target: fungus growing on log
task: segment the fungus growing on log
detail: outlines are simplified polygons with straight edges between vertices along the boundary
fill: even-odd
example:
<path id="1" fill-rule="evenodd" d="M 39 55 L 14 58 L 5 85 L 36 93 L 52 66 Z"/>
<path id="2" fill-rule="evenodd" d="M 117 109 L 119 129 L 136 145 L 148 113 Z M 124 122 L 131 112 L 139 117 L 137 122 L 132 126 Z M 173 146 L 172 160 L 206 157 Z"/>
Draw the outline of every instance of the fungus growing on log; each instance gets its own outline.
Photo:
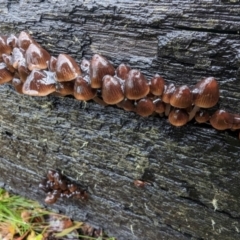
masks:
<path id="1" fill-rule="evenodd" d="M 33 70 L 24 83 L 23 86 L 22 90 L 24 94 L 30 95 L 33 96 L 45 96 L 56 91 L 56 81 L 55 81 L 53 73 L 45 71 L 35 70 Z"/>
<path id="2" fill-rule="evenodd" d="M 219 87 L 218 83 L 214 77 L 207 77 L 209 78 L 205 78 L 199 82 L 195 85 L 192 91 L 193 95 L 194 105 L 195 105 L 191 112 L 189 114 L 189 121 L 193 119 L 197 111 L 199 111 L 200 108 L 210 108 L 216 105 L 219 99 Z"/>
<path id="3" fill-rule="evenodd" d="M 158 96 L 162 96 L 164 90 L 165 82 L 163 78 L 157 74 L 150 80 L 150 92 L 154 95 Z"/>
<path id="4" fill-rule="evenodd" d="M 115 72 L 115 70 L 111 63 L 105 58 L 102 56 L 98 54 L 95 54 L 92 58 L 90 62 L 90 68 L 89 72 L 91 84 L 92 89 L 93 88 L 101 88 L 102 84 L 102 80 L 105 75 L 109 75 L 113 76 Z"/>
<path id="5" fill-rule="evenodd" d="M 120 102 L 124 99 L 124 93 L 123 93 L 121 85 L 118 79 L 109 75 L 105 75 L 103 78 L 102 83 L 102 95 L 103 101 L 107 103 L 108 104 L 116 104 Z"/>
<path id="6" fill-rule="evenodd" d="M 43 179 L 39 186 L 40 189 L 47 193 L 47 195 L 44 201 L 48 204 L 52 204 L 56 202 L 59 198 L 75 198 L 86 201 L 88 199 L 88 195 L 85 189 L 76 184 L 71 182 L 70 179 L 69 179 L 58 171 L 56 170 L 49 170 L 45 179 Z"/>
<path id="7" fill-rule="evenodd" d="M 183 109 L 174 109 L 170 111 L 168 118 L 169 122 L 173 125 L 177 127 L 179 127 L 185 125 L 188 121 L 188 116 L 187 112 Z"/>
<path id="8" fill-rule="evenodd" d="M 56 75 L 57 81 L 62 82 L 66 81 L 70 81 L 76 78 L 77 76 L 81 75 L 81 71 L 78 65 L 72 57 L 66 54 L 59 54 L 59 55 L 56 62 Z M 54 62 L 54 59 L 53 60 Z"/>
<path id="9" fill-rule="evenodd" d="M 155 109 L 155 106 L 152 100 L 147 98 L 144 98 L 142 99 L 137 102 L 136 109 L 136 113 L 143 117 L 146 117 L 151 115 L 151 113 L 152 115 Z"/>
<path id="10" fill-rule="evenodd" d="M 176 88 L 174 84 L 165 85 L 164 79 L 157 74 L 148 82 L 144 76 L 139 70 L 133 69 L 124 64 L 120 64 L 116 70 L 107 59 L 96 53 L 90 61 L 83 59 L 79 67 L 73 58 L 66 54 L 59 54 L 57 58 L 51 56 L 25 32 L 21 32 L 18 38 L 10 37 L 8 47 L 7 37 L 1 37 L 2 45 L 0 57 L 4 62 L 0 63 L 0 84 L 9 82 L 15 77 L 12 83 L 17 92 L 33 96 L 45 96 L 51 93 L 62 96 L 73 95 L 77 99 L 83 101 L 92 100 L 104 106 L 116 104 L 119 107 L 127 111 L 133 111 L 141 116 L 146 117 L 156 112 L 161 116 L 165 113 L 172 125 L 179 126 L 186 124 L 186 115 L 190 120 L 195 116 L 196 121 L 200 123 L 207 122 L 210 118 L 210 122 L 213 127 L 217 129 L 229 129 L 236 130 L 240 128 L 240 120 L 239 115 L 230 114 L 221 110 L 211 117 L 207 111 L 197 113 L 200 108 L 210 108 L 218 103 L 219 95 L 219 85 L 214 77 L 205 78 L 198 82 L 191 91 L 189 87 L 185 85 Z M 6 46 L 13 51 L 9 54 L 4 50 Z M 35 70 L 40 68 L 48 68 L 49 71 Z M 192 104 L 194 104 L 193 110 L 189 110 Z M 227 119 L 227 116 L 231 118 L 231 120 Z M 170 112 L 172 106 L 174 109 Z"/>
<path id="11" fill-rule="evenodd" d="M 76 78 L 74 86 L 74 97 L 79 100 L 83 101 L 87 101 L 93 99 L 96 95 L 96 89 L 91 88 L 91 86 L 87 80 L 86 80 L 81 76 L 80 76 Z"/>
<path id="12" fill-rule="evenodd" d="M 133 69 L 129 71 L 128 76 L 126 80 L 124 85 L 125 87 L 124 92 L 125 90 L 125 95 L 128 99 L 133 100 L 137 100 L 143 98 L 148 94 L 150 89 L 146 79 L 142 73 L 139 70 Z"/>
<path id="13" fill-rule="evenodd" d="M 46 69 L 48 66 L 48 62 L 50 59 L 50 55 L 47 51 L 36 44 L 32 43 L 31 43 L 27 49 L 25 55 L 27 65 L 29 70 L 31 71 L 35 69 Z"/>

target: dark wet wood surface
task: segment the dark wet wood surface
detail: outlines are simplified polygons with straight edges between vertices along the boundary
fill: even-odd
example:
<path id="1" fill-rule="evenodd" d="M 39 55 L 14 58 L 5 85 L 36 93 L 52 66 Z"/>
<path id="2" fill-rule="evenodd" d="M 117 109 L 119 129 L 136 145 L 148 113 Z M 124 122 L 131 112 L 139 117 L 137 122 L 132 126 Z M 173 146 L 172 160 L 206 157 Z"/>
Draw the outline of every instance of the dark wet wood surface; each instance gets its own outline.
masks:
<path id="1" fill-rule="evenodd" d="M 240 143 L 235 132 L 219 132 L 206 125 L 201 126 L 192 122 L 181 128 L 171 127 L 166 119 L 157 116 L 143 118 L 115 107 L 103 107 L 91 102 L 85 104 L 71 98 L 63 98 L 52 96 L 42 98 L 19 95 L 9 85 L 1 85 L 0 90 L 1 99 L 0 104 L 0 181 L 14 192 L 37 200 L 43 203 L 45 195 L 38 188 L 38 184 L 46 175 L 48 169 L 61 169 L 66 176 L 88 187 L 90 198 L 87 204 L 76 200 L 61 200 L 51 207 L 63 211 L 77 219 L 83 220 L 106 229 L 108 233 L 122 239 L 240 239 L 240 208 L 239 159 Z M 169 83 L 194 85 L 201 77 L 214 76 L 220 82 L 221 96 L 218 107 L 233 112 L 240 113 L 240 84 L 239 71 L 240 37 L 238 32 L 240 25 L 240 1 L 167 1 L 96 1 L 23 1 L 1 1 L 0 16 L 0 34 L 18 33 L 22 30 L 28 30 L 36 40 L 55 56 L 63 52 L 71 54 L 79 63 L 83 57 L 90 58 L 93 53 L 104 54 L 115 66 L 124 61 L 132 67 L 141 69 L 148 78 L 159 72 Z M 141 189 L 134 187 L 133 181 L 147 175 L 152 178 L 153 184 Z"/>

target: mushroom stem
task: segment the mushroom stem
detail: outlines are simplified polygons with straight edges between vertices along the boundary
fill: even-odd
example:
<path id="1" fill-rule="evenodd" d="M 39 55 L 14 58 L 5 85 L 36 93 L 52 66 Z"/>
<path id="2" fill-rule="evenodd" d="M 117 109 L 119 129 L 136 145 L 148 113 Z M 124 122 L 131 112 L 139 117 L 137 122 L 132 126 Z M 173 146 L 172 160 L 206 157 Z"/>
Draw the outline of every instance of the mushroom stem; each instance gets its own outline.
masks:
<path id="1" fill-rule="evenodd" d="M 168 103 L 166 103 L 165 110 L 165 116 L 168 116 L 170 112 L 171 108 L 171 105 Z"/>
<path id="2" fill-rule="evenodd" d="M 199 110 L 200 110 L 200 107 L 199 107 L 195 105 L 192 110 L 189 114 L 189 120 L 187 121 L 191 121 Z"/>
<path id="3" fill-rule="evenodd" d="M 107 106 L 108 104 L 103 101 L 102 99 L 97 96 L 95 96 L 92 100 L 99 104 L 103 106 Z"/>

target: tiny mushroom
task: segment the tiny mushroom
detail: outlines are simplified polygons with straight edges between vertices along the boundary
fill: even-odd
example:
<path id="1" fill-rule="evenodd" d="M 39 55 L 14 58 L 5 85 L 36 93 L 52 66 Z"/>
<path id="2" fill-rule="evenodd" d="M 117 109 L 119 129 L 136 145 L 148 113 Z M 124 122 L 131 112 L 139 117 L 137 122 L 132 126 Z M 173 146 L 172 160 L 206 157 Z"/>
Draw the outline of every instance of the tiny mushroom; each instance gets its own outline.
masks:
<path id="1" fill-rule="evenodd" d="M 182 85 L 184 86 L 177 87 L 172 94 L 170 98 L 170 105 L 176 108 L 186 109 L 187 108 L 192 105 L 193 98 L 192 95 L 191 91 L 187 85 Z"/>
<path id="2" fill-rule="evenodd" d="M 105 58 L 102 56 L 98 54 L 94 54 L 90 62 L 89 75 L 90 75 L 91 87 L 94 88 L 101 88 L 102 84 L 102 80 L 105 75 L 109 75 L 113 76 L 115 74 L 115 70 L 111 63 Z"/>
<path id="3" fill-rule="evenodd" d="M 121 108 L 122 108 L 126 111 L 134 111 L 135 109 L 134 101 L 132 100 L 130 100 L 126 98 L 125 99 L 116 105 Z"/>
<path id="4" fill-rule="evenodd" d="M 201 110 L 197 112 L 195 116 L 195 118 L 196 122 L 201 123 L 206 123 L 210 118 L 210 117 L 209 113 L 205 110 Z"/>
<path id="5" fill-rule="evenodd" d="M 165 116 L 168 116 L 171 109 L 170 100 L 172 95 L 176 88 L 174 84 L 172 83 L 167 86 L 165 86 L 164 91 L 162 95 L 162 100 L 165 104 L 166 105 L 165 110 Z"/>
<path id="6" fill-rule="evenodd" d="M 164 90 L 165 82 L 163 78 L 157 74 L 150 80 L 150 91 L 153 95 L 160 96 L 162 95 Z"/>
<path id="7" fill-rule="evenodd" d="M 5 36 L 0 36 L 0 58 L 1 60 L 1 55 L 4 54 L 10 54 L 12 50 L 12 48 L 7 42 L 7 37 Z"/>
<path id="8" fill-rule="evenodd" d="M 146 117 L 151 115 L 151 113 L 152 115 L 155 109 L 155 106 L 152 100 L 148 98 L 144 98 L 142 99 L 137 102 L 136 109 L 136 113 L 143 117 Z"/>
<path id="9" fill-rule="evenodd" d="M 149 86 L 147 81 L 143 74 L 138 70 L 134 69 L 133 69 L 129 71 L 128 76 L 125 82 L 124 87 L 125 95 L 128 99 L 133 100 L 137 100 L 142 98 L 146 96 L 149 92 Z"/>
<path id="10" fill-rule="evenodd" d="M 7 45 L 11 47 L 12 49 L 17 46 L 17 38 L 14 34 L 10 34 L 10 35 L 7 39 Z"/>
<path id="11" fill-rule="evenodd" d="M 56 57 L 51 56 L 48 62 L 48 70 L 52 72 L 55 72 L 56 71 L 56 67 L 57 59 Z"/>
<path id="12" fill-rule="evenodd" d="M 17 40 L 17 46 L 22 49 L 26 51 L 29 45 L 34 42 L 34 41 L 29 34 L 23 31 L 19 34 L 19 36 Z"/>
<path id="13" fill-rule="evenodd" d="M 118 77 L 123 80 L 126 80 L 128 76 L 128 74 L 131 69 L 129 66 L 123 63 L 121 63 L 116 70 L 116 73 L 117 77 Z"/>
<path id="14" fill-rule="evenodd" d="M 78 65 L 74 59 L 70 56 L 66 54 L 59 54 L 59 55 L 56 62 L 56 75 L 57 81 L 62 82 L 66 81 L 70 81 L 74 79 L 78 76 L 81 75 L 81 71 Z"/>
<path id="15" fill-rule="evenodd" d="M 2 58 L 4 63 L 5 63 L 7 67 L 11 72 L 15 72 L 15 68 L 13 67 L 12 60 L 12 55 L 4 54 L 2 54 Z"/>
<path id="16" fill-rule="evenodd" d="M 42 70 L 33 70 L 29 76 L 27 78 L 23 85 L 22 92 L 25 94 L 33 96 L 45 96 L 51 93 L 55 92 L 56 88 L 56 82 L 54 76 L 55 75 L 51 72 L 46 71 Z"/>
<path id="17" fill-rule="evenodd" d="M 74 97 L 79 100 L 83 101 L 87 101 L 93 99 L 96 95 L 96 89 L 93 89 L 87 80 L 81 76 L 78 76 L 75 81 L 74 88 Z"/>
<path id="18" fill-rule="evenodd" d="M 14 87 L 16 92 L 20 93 L 18 94 L 23 94 L 22 87 L 23 87 L 23 83 L 19 78 L 15 77 L 12 79 L 12 84 Z"/>
<path id="19" fill-rule="evenodd" d="M 66 82 L 57 82 L 56 89 L 56 93 L 57 93 L 61 96 L 74 95 L 74 89 L 75 81 L 68 81 Z"/>
<path id="20" fill-rule="evenodd" d="M 45 199 L 45 201 L 44 199 L 45 203 L 50 204 L 52 204 L 56 202 L 57 200 L 57 196 L 52 193 L 49 193 Z"/>
<path id="21" fill-rule="evenodd" d="M 162 118 L 164 115 L 165 111 L 165 107 L 166 107 L 164 102 L 162 101 L 158 98 L 159 99 L 154 100 L 153 102 L 155 105 L 155 112 L 158 113 Z"/>
<path id="22" fill-rule="evenodd" d="M 17 68 L 19 76 L 19 77 L 23 83 L 24 82 L 25 82 L 27 78 L 30 74 L 31 73 L 29 69 L 27 67 L 26 61 L 24 60 L 20 61 L 18 64 L 18 68 Z"/>
<path id="23" fill-rule="evenodd" d="M 9 82 L 13 79 L 14 73 L 13 73 L 8 69 L 6 64 L 4 63 L 0 63 L 0 84 L 3 84 Z"/>
<path id="24" fill-rule="evenodd" d="M 193 119 L 196 113 L 196 112 L 200 110 L 200 108 L 210 108 L 217 104 L 217 103 L 219 99 L 219 85 L 215 78 L 213 77 L 209 77 L 203 79 L 195 85 L 192 91 L 193 95 L 193 102 L 195 106 L 194 106 L 192 110 L 189 114 L 189 121 Z"/>
<path id="25" fill-rule="evenodd" d="M 171 110 L 168 117 L 169 122 L 173 125 L 177 127 L 179 127 L 185 125 L 188 121 L 188 113 L 183 109 L 177 109 L 175 108 Z"/>
<path id="26" fill-rule="evenodd" d="M 46 69 L 48 66 L 48 62 L 50 59 L 50 54 L 44 49 L 37 44 L 33 43 L 31 43 L 27 49 L 25 55 L 27 65 L 29 70 L 31 71 L 34 69 Z"/>
<path id="27" fill-rule="evenodd" d="M 210 121 L 211 126 L 218 130 L 222 130 L 231 129 L 233 125 L 233 115 L 229 113 L 224 110 L 218 110 L 211 116 Z"/>
<path id="28" fill-rule="evenodd" d="M 102 95 L 103 101 L 107 103 L 108 104 L 116 104 L 120 102 L 124 99 L 124 96 L 121 85 L 118 79 L 109 75 L 105 75 L 103 78 L 102 83 Z"/>

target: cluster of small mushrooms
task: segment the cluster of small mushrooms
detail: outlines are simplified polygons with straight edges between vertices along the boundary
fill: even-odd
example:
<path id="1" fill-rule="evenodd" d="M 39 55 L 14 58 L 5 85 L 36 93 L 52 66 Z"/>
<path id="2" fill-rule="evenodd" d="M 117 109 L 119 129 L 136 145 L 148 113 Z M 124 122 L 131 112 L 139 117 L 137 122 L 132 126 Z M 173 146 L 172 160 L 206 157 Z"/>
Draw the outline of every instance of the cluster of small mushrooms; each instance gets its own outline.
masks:
<path id="1" fill-rule="evenodd" d="M 103 105 L 115 105 L 127 111 L 133 111 L 144 117 L 154 114 L 164 115 L 168 117 L 170 123 L 175 126 L 182 126 L 193 119 L 200 123 L 209 122 L 215 129 L 222 130 L 230 129 L 233 130 L 240 129 L 240 116 L 238 115 L 229 113 L 224 110 L 217 110 L 211 117 L 206 109 L 215 106 L 219 99 L 219 85 L 214 77 L 208 77 L 203 79 L 190 89 L 187 85 L 177 86 L 173 84 L 166 84 L 163 78 L 157 74 L 153 78 L 149 80 L 137 69 L 132 69 L 125 64 L 121 64 L 115 69 L 111 63 L 105 58 L 99 54 L 95 54 L 90 61 L 85 59 L 81 61 L 80 65 L 70 56 L 66 54 L 59 54 L 57 58 L 52 56 L 36 42 L 32 38 L 27 32 L 21 32 L 18 37 L 13 35 L 0 37 L 0 84 L 9 82 L 13 85 L 18 93 L 34 96 L 45 96 L 52 93 L 63 96 L 72 95 L 77 99 L 83 101 L 93 100 Z"/>
<path id="2" fill-rule="evenodd" d="M 58 171 L 49 170 L 47 174 L 47 177 L 39 184 L 39 188 L 48 194 L 47 195 L 44 201 L 48 204 L 52 204 L 55 203 L 58 199 L 59 198 L 75 198 L 83 200 L 87 200 L 88 199 L 88 195 L 86 191 L 87 190 L 82 189 L 77 185 L 73 183 L 65 176 Z"/>

